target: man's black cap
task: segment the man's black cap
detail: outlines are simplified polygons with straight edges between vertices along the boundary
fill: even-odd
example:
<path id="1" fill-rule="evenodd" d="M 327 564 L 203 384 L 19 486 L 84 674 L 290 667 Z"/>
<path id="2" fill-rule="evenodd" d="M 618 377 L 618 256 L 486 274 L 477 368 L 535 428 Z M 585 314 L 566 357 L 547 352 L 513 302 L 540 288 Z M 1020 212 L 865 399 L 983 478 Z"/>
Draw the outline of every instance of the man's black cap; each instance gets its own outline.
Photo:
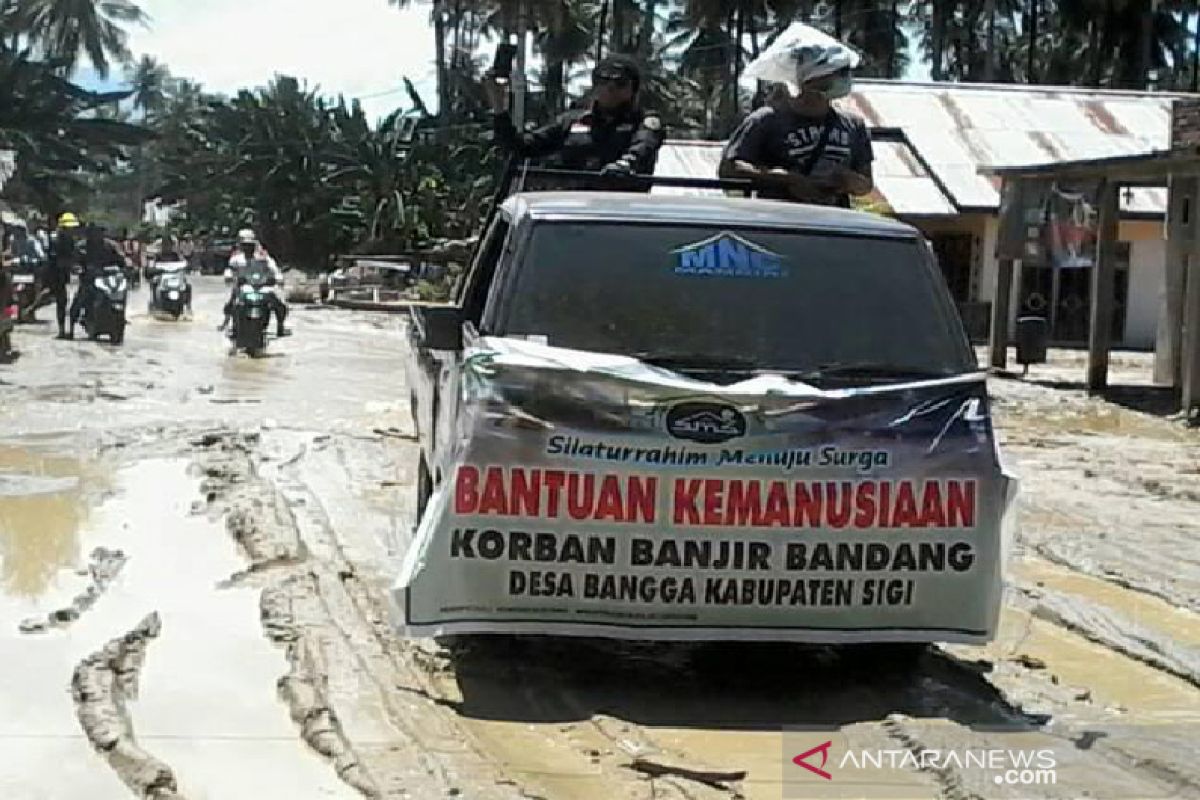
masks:
<path id="1" fill-rule="evenodd" d="M 598 62 L 592 73 L 594 81 L 599 78 L 616 79 L 625 79 L 630 81 L 636 86 L 640 81 L 640 70 L 635 60 L 627 56 L 619 55 L 611 55 Z"/>

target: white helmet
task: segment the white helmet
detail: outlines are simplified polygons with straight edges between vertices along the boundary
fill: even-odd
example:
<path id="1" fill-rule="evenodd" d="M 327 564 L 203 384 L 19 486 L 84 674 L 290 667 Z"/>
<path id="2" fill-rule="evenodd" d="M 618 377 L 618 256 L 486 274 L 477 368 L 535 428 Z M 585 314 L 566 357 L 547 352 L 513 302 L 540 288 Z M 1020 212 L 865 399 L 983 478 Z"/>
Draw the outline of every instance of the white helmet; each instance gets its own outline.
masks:
<path id="1" fill-rule="evenodd" d="M 239 231 L 237 235 L 237 240 L 239 245 L 252 244 L 257 245 L 258 241 L 255 232 L 251 229 L 247 228 Z"/>
<path id="2" fill-rule="evenodd" d="M 845 70 L 854 70 L 862 60 L 860 54 L 847 45 L 811 26 L 797 22 L 788 27 L 773 43 L 746 67 L 744 74 L 746 78 L 786 84 L 796 91 L 808 81 Z"/>

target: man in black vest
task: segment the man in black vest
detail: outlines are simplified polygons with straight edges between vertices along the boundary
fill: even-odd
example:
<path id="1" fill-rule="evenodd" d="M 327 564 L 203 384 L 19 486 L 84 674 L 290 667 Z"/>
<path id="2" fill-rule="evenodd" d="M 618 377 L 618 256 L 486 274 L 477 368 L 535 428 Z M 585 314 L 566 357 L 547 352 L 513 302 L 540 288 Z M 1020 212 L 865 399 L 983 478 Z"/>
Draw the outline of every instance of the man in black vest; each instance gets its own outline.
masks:
<path id="1" fill-rule="evenodd" d="M 661 120 L 656 114 L 642 110 L 638 101 L 641 73 L 633 59 L 622 56 L 612 56 L 599 62 L 592 74 L 593 87 L 592 102 L 587 107 L 563 113 L 551 124 L 529 132 L 517 131 L 508 112 L 508 89 L 493 80 L 488 82 L 489 99 L 493 107 L 495 137 L 500 146 L 519 157 L 542 159 L 545 166 L 561 169 L 600 172 L 609 175 L 653 175 L 659 149 L 666 137 Z M 587 188 L 616 188 L 611 184 Z"/>

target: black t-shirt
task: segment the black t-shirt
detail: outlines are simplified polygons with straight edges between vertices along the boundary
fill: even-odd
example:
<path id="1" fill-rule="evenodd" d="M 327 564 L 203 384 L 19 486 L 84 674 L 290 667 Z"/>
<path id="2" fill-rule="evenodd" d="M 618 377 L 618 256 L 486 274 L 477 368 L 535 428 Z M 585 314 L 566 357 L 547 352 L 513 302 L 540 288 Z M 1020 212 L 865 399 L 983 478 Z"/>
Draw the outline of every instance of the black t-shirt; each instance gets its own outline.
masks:
<path id="1" fill-rule="evenodd" d="M 864 175 L 873 158 L 869 131 L 861 118 L 835 109 L 828 115 L 813 117 L 801 115 L 789 106 L 763 106 L 748 116 L 733 133 L 722 154 L 722 160 L 741 160 L 763 168 L 782 168 L 803 174 L 827 124 L 832 126 L 823 152 L 808 174 L 816 178 L 828 174 L 837 165 Z M 818 201 L 830 205 L 850 206 L 848 196 L 841 193 L 831 193 Z M 771 199 L 794 200 L 786 190 L 763 190 L 759 196 Z"/>

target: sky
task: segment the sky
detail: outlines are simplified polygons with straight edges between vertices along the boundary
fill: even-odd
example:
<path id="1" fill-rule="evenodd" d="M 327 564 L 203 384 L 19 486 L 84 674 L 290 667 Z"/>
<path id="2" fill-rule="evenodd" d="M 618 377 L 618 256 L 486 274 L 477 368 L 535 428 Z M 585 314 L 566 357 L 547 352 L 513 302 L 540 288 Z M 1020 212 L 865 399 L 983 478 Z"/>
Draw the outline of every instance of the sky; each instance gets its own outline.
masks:
<path id="1" fill-rule="evenodd" d="M 167 65 L 174 75 L 200 81 L 208 90 L 231 94 L 241 88 L 265 85 L 275 74 L 289 74 L 307 81 L 327 95 L 343 93 L 348 97 L 360 97 L 369 116 L 381 117 L 408 101 L 401 79 L 407 75 L 430 104 L 435 106 L 433 44 L 429 23 L 429 4 L 417 4 L 402 11 L 390 6 L 386 0 L 338 0 L 329 3 L 316 0 L 138 0 L 138 5 L 152 18 L 147 28 L 130 28 L 129 47 L 137 57 L 147 53 Z M 91 70 L 83 69 L 77 78 L 85 85 L 110 87 L 120 84 L 120 69 L 115 67 L 107 82 L 100 81 Z"/>

